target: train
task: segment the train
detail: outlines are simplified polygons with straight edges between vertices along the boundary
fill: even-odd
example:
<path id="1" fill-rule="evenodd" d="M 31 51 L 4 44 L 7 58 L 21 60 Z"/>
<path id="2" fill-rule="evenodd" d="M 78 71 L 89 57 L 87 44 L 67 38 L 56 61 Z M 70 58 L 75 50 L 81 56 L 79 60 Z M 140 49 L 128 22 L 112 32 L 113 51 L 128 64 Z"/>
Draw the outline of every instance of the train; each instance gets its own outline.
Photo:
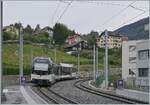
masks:
<path id="1" fill-rule="evenodd" d="M 51 58 L 47 57 L 35 57 L 33 60 L 31 74 L 31 82 L 35 84 L 42 85 L 47 85 L 51 86 L 53 84 L 57 81 L 67 79 L 71 79 L 78 78 L 78 73 L 76 68 L 71 64 L 67 64 L 63 63 L 57 64 L 53 62 Z"/>

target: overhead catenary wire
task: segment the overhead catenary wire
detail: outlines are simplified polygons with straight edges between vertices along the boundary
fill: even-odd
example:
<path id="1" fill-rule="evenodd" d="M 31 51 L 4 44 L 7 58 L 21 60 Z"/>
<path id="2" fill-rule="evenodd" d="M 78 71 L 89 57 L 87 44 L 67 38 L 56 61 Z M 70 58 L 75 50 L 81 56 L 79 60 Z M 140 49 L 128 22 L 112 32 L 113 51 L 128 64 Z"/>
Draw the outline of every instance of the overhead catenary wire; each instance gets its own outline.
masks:
<path id="1" fill-rule="evenodd" d="M 73 0 L 72 1 L 68 3 L 66 7 L 58 19 L 57 22 L 58 24 L 59 21 L 68 9 L 71 4 L 72 4 Z"/>
<path id="2" fill-rule="evenodd" d="M 93 4 L 102 5 L 106 5 L 119 6 L 128 6 L 128 5 L 116 3 L 109 3 L 107 2 L 108 3 L 104 2 L 91 1 L 77 1 L 80 2 L 85 2 Z M 136 8 L 147 8 L 145 7 L 139 7 L 139 6 Z M 67 2 L 66 1 L 66 3 L 67 3 Z"/>
<path id="3" fill-rule="evenodd" d="M 105 25 L 106 24 L 113 19 L 119 15 L 128 8 L 134 3 L 137 1 L 134 1 L 128 5 L 124 8 L 119 11 L 119 12 L 108 19 L 101 24 L 101 26 Z"/>
<path id="4" fill-rule="evenodd" d="M 119 28 L 129 22 L 133 20 L 142 15 L 146 13 L 145 11 L 141 13 L 130 19 L 124 22 L 120 25 L 114 29 L 114 30 Z"/>
<path id="5" fill-rule="evenodd" d="M 52 22 L 52 24 L 53 26 L 54 18 L 59 8 L 60 4 L 60 1 L 57 5 L 57 6 L 52 16 L 52 21 L 51 19 Z"/>

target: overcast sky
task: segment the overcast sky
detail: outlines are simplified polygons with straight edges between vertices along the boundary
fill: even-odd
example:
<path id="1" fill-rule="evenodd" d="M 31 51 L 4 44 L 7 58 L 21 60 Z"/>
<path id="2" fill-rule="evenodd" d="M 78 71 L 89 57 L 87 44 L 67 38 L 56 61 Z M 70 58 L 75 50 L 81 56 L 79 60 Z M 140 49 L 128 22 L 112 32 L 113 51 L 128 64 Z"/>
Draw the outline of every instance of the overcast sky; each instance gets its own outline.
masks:
<path id="1" fill-rule="evenodd" d="M 68 4 L 68 3 L 65 2 L 71 2 L 69 1 L 62 2 L 58 1 L 5 1 L 3 4 L 3 11 L 4 9 L 3 16 L 4 26 L 20 21 L 25 27 L 29 23 L 34 29 L 37 24 L 40 24 L 41 27 L 48 26 L 53 27 L 54 24 L 58 21 L 58 22 L 66 24 L 70 29 L 74 30 L 79 33 L 88 33 L 92 30 L 99 31 L 103 31 L 104 29 L 113 30 L 114 30 L 124 25 L 134 22 L 138 20 L 149 16 L 149 1 L 135 1 L 137 2 L 129 1 L 78 1 L 73 1 L 59 21 L 58 20 L 58 19 L 61 15 Z M 132 8 L 131 6 L 127 8 L 127 6 L 132 3 L 132 6 L 137 7 L 138 9 Z M 137 16 L 136 15 L 140 15 L 135 19 L 131 19 Z M 110 21 L 110 18 L 115 15 L 116 16 L 111 19 Z M 123 10 L 120 14 L 117 13 L 120 11 Z M 143 10 L 145 11 L 144 15 L 142 10 Z M 143 9 L 141 10 L 138 8 Z M 56 10 L 57 7 L 57 12 Z"/>

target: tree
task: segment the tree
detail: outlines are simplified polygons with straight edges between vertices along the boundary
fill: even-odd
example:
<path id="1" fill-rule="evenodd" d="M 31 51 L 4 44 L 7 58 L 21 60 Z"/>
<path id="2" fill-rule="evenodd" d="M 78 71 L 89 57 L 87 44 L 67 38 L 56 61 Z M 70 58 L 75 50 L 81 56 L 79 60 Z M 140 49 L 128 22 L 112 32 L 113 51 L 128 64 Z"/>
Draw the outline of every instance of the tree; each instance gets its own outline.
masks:
<path id="1" fill-rule="evenodd" d="M 41 30 L 40 26 L 41 25 L 37 24 L 35 29 L 34 32 L 37 32 Z"/>
<path id="2" fill-rule="evenodd" d="M 58 45 L 64 44 L 66 39 L 69 35 L 70 34 L 72 34 L 70 32 L 72 31 L 68 29 L 66 25 L 60 23 L 56 23 L 54 27 L 53 26 L 53 30 L 54 34 L 53 32 L 53 38 L 56 44 L 60 44 Z"/>
<path id="3" fill-rule="evenodd" d="M 89 46 L 92 47 L 94 43 L 95 45 L 96 42 L 96 37 L 98 36 L 98 32 L 92 31 L 87 35 L 87 41 Z"/>
<path id="4" fill-rule="evenodd" d="M 22 25 L 21 23 L 16 23 L 15 22 L 14 27 L 19 30 Z"/>
<path id="5" fill-rule="evenodd" d="M 25 27 L 27 28 L 24 28 L 24 33 L 27 34 L 32 34 L 33 30 L 29 24 Z"/>

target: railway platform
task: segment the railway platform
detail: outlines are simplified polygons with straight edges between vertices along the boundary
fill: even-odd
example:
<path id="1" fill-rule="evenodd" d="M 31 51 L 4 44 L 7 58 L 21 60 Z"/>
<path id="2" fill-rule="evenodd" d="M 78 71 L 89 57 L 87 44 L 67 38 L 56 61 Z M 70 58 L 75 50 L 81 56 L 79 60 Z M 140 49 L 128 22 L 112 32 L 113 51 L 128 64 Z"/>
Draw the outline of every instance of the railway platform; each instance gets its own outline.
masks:
<path id="1" fill-rule="evenodd" d="M 105 92 L 111 94 L 120 96 L 130 98 L 136 100 L 143 101 L 141 102 L 149 103 L 149 93 L 147 92 L 148 93 L 144 92 L 135 90 L 127 89 L 116 89 L 116 90 L 109 88 L 110 89 L 101 88 L 97 88 L 91 84 L 91 81 L 86 82 L 84 83 L 87 87 L 92 88 L 96 90 Z"/>
<path id="2" fill-rule="evenodd" d="M 18 86 L 11 86 L 7 87 L 4 89 L 3 89 L 5 96 L 6 99 L 3 101 L 2 100 L 2 104 L 46 104 L 48 103 L 44 100 L 33 91 L 30 87 L 31 86 L 20 86 L 16 85 Z"/>

